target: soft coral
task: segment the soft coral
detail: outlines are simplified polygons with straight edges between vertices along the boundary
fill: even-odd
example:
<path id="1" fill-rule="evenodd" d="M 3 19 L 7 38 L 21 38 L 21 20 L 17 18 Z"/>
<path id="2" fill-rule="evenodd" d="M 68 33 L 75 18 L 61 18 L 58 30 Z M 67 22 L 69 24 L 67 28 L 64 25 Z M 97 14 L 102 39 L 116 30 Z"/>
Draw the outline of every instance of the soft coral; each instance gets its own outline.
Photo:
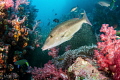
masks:
<path id="1" fill-rule="evenodd" d="M 13 0 L 4 0 L 5 4 L 5 8 L 7 9 L 14 6 L 14 4 Z"/>
<path id="2" fill-rule="evenodd" d="M 98 64 L 101 70 L 104 70 L 111 71 L 111 72 L 113 75 L 114 80 L 120 80 L 120 39 L 115 39 L 117 38 L 116 35 L 116 31 L 112 28 L 114 27 L 107 27 L 110 25 L 106 24 L 103 24 L 101 30 L 99 31 L 104 33 L 105 34 L 101 34 L 100 37 L 101 38 L 101 42 L 98 42 L 97 44 L 98 46 L 96 47 L 100 50 L 95 50 L 95 56 L 97 59 Z"/>
<path id="3" fill-rule="evenodd" d="M 44 64 L 44 66 L 45 67 L 41 68 L 34 67 L 34 69 L 30 67 L 29 69 L 31 74 L 32 74 L 32 77 L 36 80 L 41 80 L 45 79 L 50 80 L 57 80 L 61 79 L 64 80 L 68 80 L 68 77 L 65 72 L 62 71 L 62 69 L 57 69 L 54 65 L 54 63 L 53 65 L 51 61 L 47 62 L 49 63 Z"/>

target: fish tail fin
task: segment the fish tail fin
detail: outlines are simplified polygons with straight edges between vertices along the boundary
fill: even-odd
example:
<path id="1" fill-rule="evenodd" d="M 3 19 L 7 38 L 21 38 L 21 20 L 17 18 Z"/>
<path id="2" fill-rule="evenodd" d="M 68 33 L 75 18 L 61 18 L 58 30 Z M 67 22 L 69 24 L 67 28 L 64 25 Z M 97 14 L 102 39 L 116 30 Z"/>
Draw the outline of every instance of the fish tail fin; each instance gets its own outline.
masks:
<path id="1" fill-rule="evenodd" d="M 85 20 L 85 24 L 86 23 L 92 26 L 92 25 L 87 16 L 85 10 L 84 11 L 83 19 Z"/>
<path id="2" fill-rule="evenodd" d="M 26 62 L 26 65 L 29 66 L 29 64 L 30 63 Z"/>

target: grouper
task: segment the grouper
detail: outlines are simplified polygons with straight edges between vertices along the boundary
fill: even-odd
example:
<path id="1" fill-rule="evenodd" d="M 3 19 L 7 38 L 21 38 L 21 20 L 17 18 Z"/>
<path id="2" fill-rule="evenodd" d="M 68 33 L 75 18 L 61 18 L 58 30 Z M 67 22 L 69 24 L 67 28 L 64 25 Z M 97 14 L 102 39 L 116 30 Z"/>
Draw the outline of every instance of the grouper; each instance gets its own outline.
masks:
<path id="1" fill-rule="evenodd" d="M 54 28 L 53 29 L 50 33 L 44 44 L 42 48 L 43 51 L 49 49 L 50 49 L 59 45 L 71 39 L 76 32 L 79 31 L 82 26 L 83 23 L 86 23 L 92 26 L 92 25 L 88 19 L 86 15 L 86 13 L 84 10 L 84 14 L 82 19 L 76 18 L 71 19 L 62 23 L 61 23 Z"/>

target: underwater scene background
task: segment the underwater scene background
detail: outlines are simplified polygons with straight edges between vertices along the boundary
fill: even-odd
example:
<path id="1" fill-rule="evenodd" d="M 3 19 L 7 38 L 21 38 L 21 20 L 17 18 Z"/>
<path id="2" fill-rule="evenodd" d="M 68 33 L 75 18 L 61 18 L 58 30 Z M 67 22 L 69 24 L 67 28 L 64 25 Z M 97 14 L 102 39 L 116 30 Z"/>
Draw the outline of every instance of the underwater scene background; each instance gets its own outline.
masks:
<path id="1" fill-rule="evenodd" d="M 120 26 L 120 0 L 0 0 L 0 80 L 120 80 Z"/>

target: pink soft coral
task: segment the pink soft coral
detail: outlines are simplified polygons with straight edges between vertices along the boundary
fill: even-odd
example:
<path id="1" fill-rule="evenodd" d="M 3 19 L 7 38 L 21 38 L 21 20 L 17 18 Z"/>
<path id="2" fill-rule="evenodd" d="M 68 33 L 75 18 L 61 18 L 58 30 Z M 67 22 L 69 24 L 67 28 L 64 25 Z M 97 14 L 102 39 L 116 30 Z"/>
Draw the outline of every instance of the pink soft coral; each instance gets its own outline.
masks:
<path id="1" fill-rule="evenodd" d="M 42 80 L 44 79 L 47 80 L 45 79 L 50 80 L 57 80 L 61 79 L 64 80 L 68 80 L 68 78 L 65 72 L 62 71 L 62 69 L 57 69 L 50 61 L 44 65 L 44 68 L 40 68 L 34 67 L 34 69 L 30 67 L 29 70 L 29 71 L 32 75 L 32 77 L 36 80 Z"/>
<path id="2" fill-rule="evenodd" d="M 105 34 L 101 34 L 100 37 L 101 38 L 101 42 L 98 42 L 97 44 L 98 46 L 96 47 L 100 50 L 95 50 L 95 56 L 97 59 L 98 64 L 101 70 L 104 70 L 111 71 L 111 72 L 113 75 L 114 80 L 120 80 L 120 39 L 115 39 L 117 38 L 116 35 L 116 31 L 112 28 L 114 27 L 107 27 L 110 25 L 106 24 L 103 24 L 101 30 L 99 31 L 104 33 Z"/>
<path id="3" fill-rule="evenodd" d="M 6 10 L 7 9 L 11 7 L 14 7 L 15 6 L 15 10 L 17 11 L 19 6 L 22 4 L 24 4 L 28 5 L 30 3 L 26 0 L 15 0 L 15 2 L 12 0 L 4 0 Z M 16 5 L 14 5 L 14 4 L 15 4 Z"/>
<path id="4" fill-rule="evenodd" d="M 28 5 L 30 3 L 26 1 L 28 0 L 16 0 L 15 5 L 15 10 L 18 10 L 19 5 L 24 4 Z"/>
<path id="5" fill-rule="evenodd" d="M 5 4 L 5 8 L 7 9 L 14 6 L 14 4 L 13 0 L 4 0 Z"/>

